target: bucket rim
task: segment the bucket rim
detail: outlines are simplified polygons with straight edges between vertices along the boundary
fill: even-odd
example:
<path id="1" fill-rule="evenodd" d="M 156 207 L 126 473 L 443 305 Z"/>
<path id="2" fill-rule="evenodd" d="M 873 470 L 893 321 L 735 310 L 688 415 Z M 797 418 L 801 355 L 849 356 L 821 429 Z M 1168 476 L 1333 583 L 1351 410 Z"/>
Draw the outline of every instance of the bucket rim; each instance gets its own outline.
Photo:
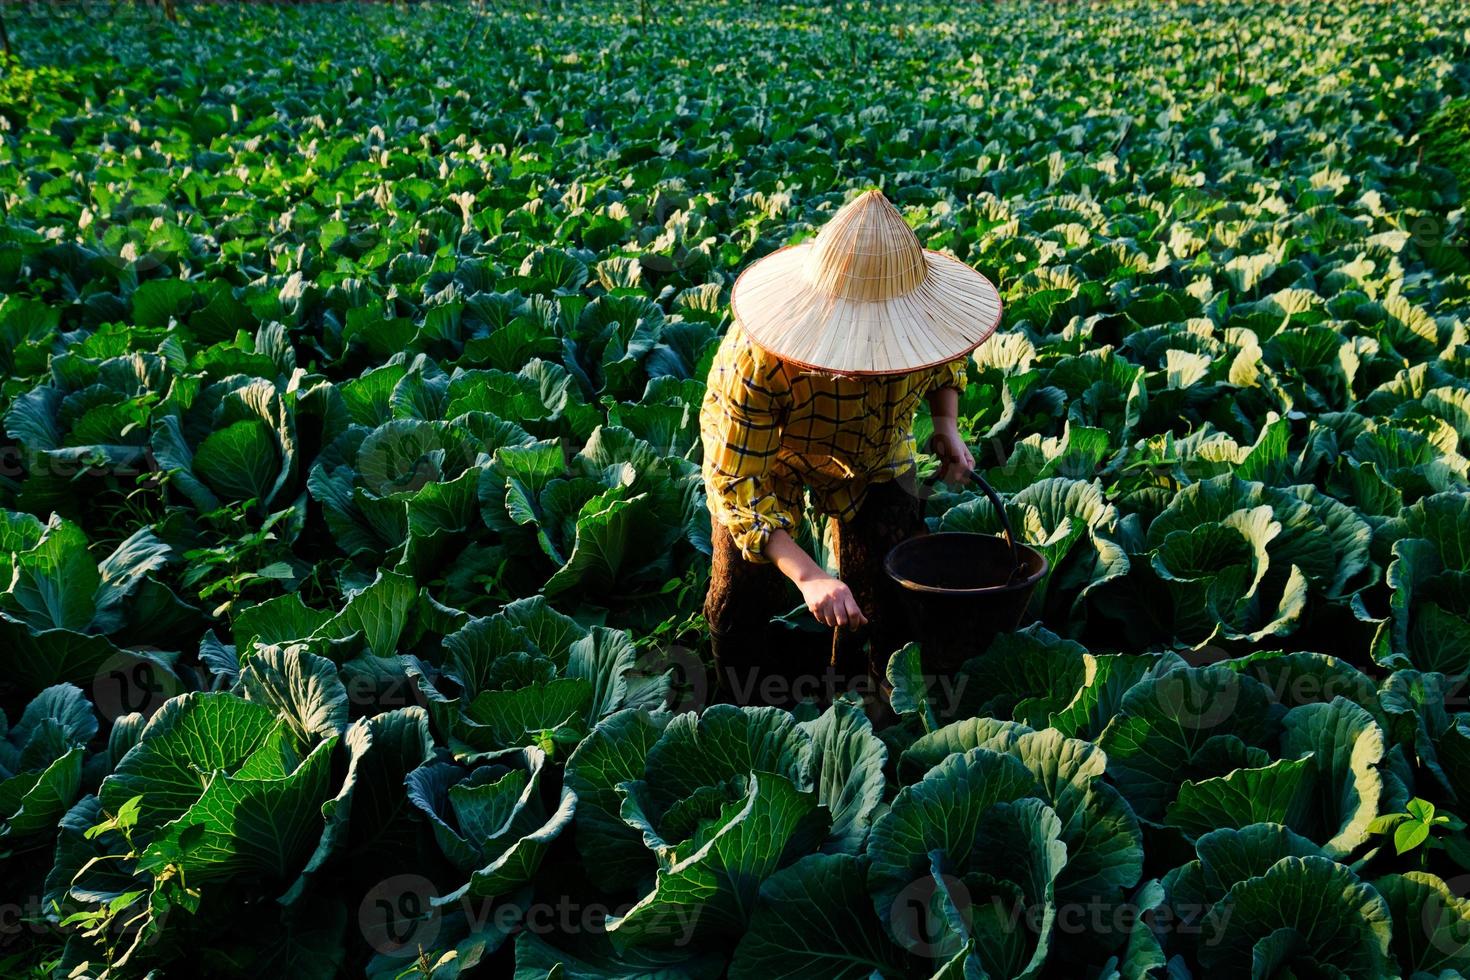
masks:
<path id="1" fill-rule="evenodd" d="M 1017 548 L 1032 555 L 1039 563 L 1038 569 L 1024 579 L 1007 583 L 1003 585 L 971 588 L 951 588 L 929 585 L 907 578 L 897 573 L 893 567 L 894 555 L 901 550 L 918 542 L 938 538 L 975 538 L 1004 543 L 1005 537 L 975 532 L 950 531 L 921 534 L 895 545 L 885 556 L 883 564 L 884 570 L 889 578 L 907 591 L 936 595 L 955 596 L 971 596 L 1005 594 L 1033 588 L 1050 570 L 1049 562 L 1045 555 L 1029 545 L 1017 541 Z"/>

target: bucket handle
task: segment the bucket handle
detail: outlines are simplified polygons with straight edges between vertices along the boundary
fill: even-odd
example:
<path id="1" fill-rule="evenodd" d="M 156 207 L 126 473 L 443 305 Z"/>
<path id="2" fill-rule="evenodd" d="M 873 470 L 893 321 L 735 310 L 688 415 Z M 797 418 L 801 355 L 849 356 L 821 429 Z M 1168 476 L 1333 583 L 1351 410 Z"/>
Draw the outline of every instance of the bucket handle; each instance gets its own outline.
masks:
<path id="1" fill-rule="evenodd" d="M 1012 581 L 1021 570 L 1021 556 L 1016 536 L 1002 500 L 997 492 L 977 469 L 969 469 L 969 477 L 974 480 L 991 503 L 999 517 L 1012 558 L 1012 569 L 1009 577 Z M 925 485 L 931 487 L 939 482 L 941 470 L 925 480 Z"/>

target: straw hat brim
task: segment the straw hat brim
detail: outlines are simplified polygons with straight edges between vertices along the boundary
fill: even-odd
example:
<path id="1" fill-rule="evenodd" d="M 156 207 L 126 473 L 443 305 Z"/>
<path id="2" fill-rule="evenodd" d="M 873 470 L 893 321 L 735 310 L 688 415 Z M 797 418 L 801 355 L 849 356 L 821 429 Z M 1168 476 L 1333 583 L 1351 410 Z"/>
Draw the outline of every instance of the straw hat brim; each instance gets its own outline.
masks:
<path id="1" fill-rule="evenodd" d="M 1004 309 L 998 291 L 988 278 L 953 256 L 925 249 L 926 275 L 917 287 L 892 299 L 857 301 L 827 294 L 811 286 L 805 270 L 812 242 L 780 248 L 745 268 L 732 288 L 731 303 L 735 320 L 755 345 L 783 360 L 806 369 L 846 375 L 889 375 L 910 373 L 949 362 L 974 350 L 996 332 Z"/>

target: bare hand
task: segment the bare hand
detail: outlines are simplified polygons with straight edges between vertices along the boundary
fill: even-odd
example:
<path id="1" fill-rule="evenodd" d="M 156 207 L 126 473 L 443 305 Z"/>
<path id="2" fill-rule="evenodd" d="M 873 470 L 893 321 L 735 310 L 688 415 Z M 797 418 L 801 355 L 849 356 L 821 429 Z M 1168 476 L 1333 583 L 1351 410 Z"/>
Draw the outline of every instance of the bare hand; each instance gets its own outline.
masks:
<path id="1" fill-rule="evenodd" d="M 848 586 L 838 579 L 830 576 L 822 576 L 798 584 L 808 609 L 817 620 L 825 626 L 832 627 L 854 628 L 863 625 L 868 621 L 859 607 Z"/>
<path id="2" fill-rule="evenodd" d="M 975 459 L 953 425 L 946 427 L 938 427 L 929 442 L 929 448 L 939 458 L 941 465 L 939 475 L 941 480 L 948 482 L 968 482 L 975 463 Z"/>

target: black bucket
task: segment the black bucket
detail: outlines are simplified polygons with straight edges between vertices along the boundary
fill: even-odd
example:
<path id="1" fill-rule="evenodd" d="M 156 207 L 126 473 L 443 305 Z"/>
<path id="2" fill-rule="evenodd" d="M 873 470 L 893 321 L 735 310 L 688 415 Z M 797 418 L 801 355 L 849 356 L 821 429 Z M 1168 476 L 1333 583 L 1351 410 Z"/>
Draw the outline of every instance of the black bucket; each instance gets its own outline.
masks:
<path id="1" fill-rule="evenodd" d="M 1034 549 L 1016 542 L 1001 500 L 978 473 L 972 474 L 999 513 L 1006 532 L 1005 538 L 969 532 L 942 532 L 916 537 L 896 545 L 885 558 L 885 571 L 902 592 L 912 636 L 920 643 L 925 671 L 949 673 L 983 650 L 997 634 L 1017 629 L 1035 588 L 1050 568 L 1044 556 Z"/>

